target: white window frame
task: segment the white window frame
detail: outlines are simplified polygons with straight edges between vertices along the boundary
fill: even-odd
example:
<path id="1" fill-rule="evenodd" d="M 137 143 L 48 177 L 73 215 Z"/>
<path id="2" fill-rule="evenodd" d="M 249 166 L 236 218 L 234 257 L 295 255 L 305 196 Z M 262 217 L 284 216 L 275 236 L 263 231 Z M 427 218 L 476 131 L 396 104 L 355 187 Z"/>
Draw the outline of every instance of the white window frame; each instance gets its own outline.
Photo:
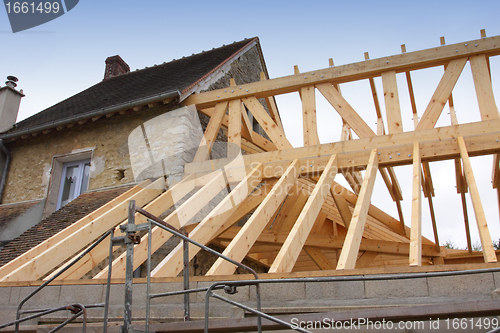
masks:
<path id="1" fill-rule="evenodd" d="M 83 183 L 83 175 L 86 164 L 90 164 L 90 159 L 86 159 L 84 160 L 69 162 L 64 163 L 62 173 L 59 190 L 56 210 L 60 210 L 62 203 L 62 198 L 66 175 L 68 168 L 71 167 L 78 166 L 77 173 L 77 179 L 73 193 L 70 193 L 69 201 L 68 203 L 77 198 L 81 193 L 81 187 Z M 88 182 L 87 186 L 88 187 Z"/>

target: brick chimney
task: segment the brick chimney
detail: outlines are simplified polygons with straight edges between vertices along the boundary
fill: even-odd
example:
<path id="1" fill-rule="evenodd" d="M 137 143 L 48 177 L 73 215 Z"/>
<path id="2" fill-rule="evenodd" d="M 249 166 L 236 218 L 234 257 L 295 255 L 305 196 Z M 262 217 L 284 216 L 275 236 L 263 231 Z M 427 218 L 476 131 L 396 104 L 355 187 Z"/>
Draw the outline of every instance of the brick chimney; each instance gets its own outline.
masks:
<path id="1" fill-rule="evenodd" d="M 108 57 L 105 62 L 106 63 L 105 74 L 103 80 L 103 81 L 118 75 L 126 74 L 130 72 L 130 68 L 128 64 L 118 55 Z"/>
<path id="2" fill-rule="evenodd" d="M 8 130 L 12 128 L 16 122 L 18 114 L 21 98 L 25 96 L 22 91 L 18 91 L 14 88 L 18 85 L 15 83 L 19 80 L 13 76 L 8 76 L 7 79 L 6 86 L 0 88 L 0 133 Z"/>

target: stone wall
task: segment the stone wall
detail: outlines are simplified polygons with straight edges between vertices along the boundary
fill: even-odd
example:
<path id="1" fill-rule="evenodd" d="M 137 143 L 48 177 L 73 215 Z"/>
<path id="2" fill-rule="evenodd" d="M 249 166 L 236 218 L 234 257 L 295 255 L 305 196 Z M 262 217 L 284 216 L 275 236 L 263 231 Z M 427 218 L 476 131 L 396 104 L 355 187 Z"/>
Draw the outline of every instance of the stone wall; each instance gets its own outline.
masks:
<path id="1" fill-rule="evenodd" d="M 90 121 L 83 125 L 76 125 L 72 128 L 59 131 L 55 130 L 47 134 L 43 134 L 23 140 L 17 140 L 6 145 L 10 152 L 12 158 L 3 197 L 3 203 L 11 203 L 44 198 L 47 194 L 47 190 L 51 175 L 51 169 L 54 157 L 61 156 L 83 151 L 92 151 L 92 157 L 89 184 L 89 189 L 94 189 L 130 183 L 134 182 L 128 150 L 128 138 L 132 131 L 148 120 L 178 107 L 177 105 L 167 105 L 150 108 L 144 108 L 137 112 L 130 112 L 124 115 L 118 115 L 109 118 L 103 117 L 95 122 Z"/>
<path id="2" fill-rule="evenodd" d="M 261 285 L 262 308 L 264 312 L 272 314 L 300 313 L 363 309 L 379 307 L 402 306 L 490 300 L 495 289 L 500 288 L 500 272 L 461 275 L 442 277 L 413 278 L 400 280 L 357 281 L 275 283 Z M 105 283 L 91 285 L 61 285 L 49 286 L 25 304 L 24 309 L 45 308 L 65 305 L 73 303 L 92 304 L 105 302 Z M 157 298 L 152 301 L 151 319 L 164 321 L 179 320 L 183 317 L 183 296 L 179 295 L 166 298 Z M 36 287 L 0 287 L 0 296 L 3 301 L 0 305 L 0 323 L 13 320 L 18 303 Z M 145 315 L 146 283 L 135 283 L 133 291 L 133 319 L 144 320 Z M 109 316 L 116 321 L 123 316 L 124 284 L 112 285 Z M 210 317 L 236 318 L 245 316 L 243 311 L 228 304 L 215 300 L 210 303 Z M 216 292 L 228 298 L 254 308 L 256 304 L 255 287 L 238 287 L 238 294 L 228 295 L 220 291 Z M 191 316 L 199 319 L 203 317 L 205 293 L 191 294 Z M 158 293 L 183 290 L 182 282 L 169 283 L 153 283 L 151 293 Z M 210 286 L 212 282 L 202 276 L 190 281 L 190 288 L 202 288 Z M 92 321 L 103 317 L 103 309 L 89 309 L 89 315 Z M 44 318 L 46 322 L 51 318 L 59 321 L 68 316 L 57 313 Z"/>

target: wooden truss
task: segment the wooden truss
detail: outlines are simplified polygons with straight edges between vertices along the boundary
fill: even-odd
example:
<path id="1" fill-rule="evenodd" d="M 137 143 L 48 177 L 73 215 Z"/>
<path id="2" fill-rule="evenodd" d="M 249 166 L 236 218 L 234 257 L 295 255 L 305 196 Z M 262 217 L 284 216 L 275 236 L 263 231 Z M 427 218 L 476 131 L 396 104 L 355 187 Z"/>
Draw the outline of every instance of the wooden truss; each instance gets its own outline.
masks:
<path id="1" fill-rule="evenodd" d="M 498 262 L 469 157 L 494 154 L 492 182 L 500 197 L 500 119 L 494 98 L 488 58 L 500 54 L 499 37 L 482 38 L 478 40 L 414 52 L 387 57 L 360 62 L 336 67 L 330 61 L 330 67 L 312 72 L 300 73 L 296 67 L 294 75 L 241 85 L 231 80 L 230 87 L 193 95 L 184 101 L 211 117 L 193 162 L 185 166 L 186 178 L 166 191 L 163 179 L 141 184 L 1 268 L 1 282 L 46 279 L 55 274 L 61 263 L 78 255 L 82 249 L 109 229 L 125 222 L 127 201 L 132 199 L 149 212 L 159 215 L 174 207 L 164 221 L 178 228 L 184 227 L 192 239 L 203 244 L 213 244 L 224 249 L 224 255 L 239 261 L 247 259 L 263 267 L 270 273 L 324 270 L 343 270 L 373 267 L 439 265 L 457 263 Z M 440 247 L 433 203 L 434 192 L 430 162 L 454 159 L 458 192 L 462 197 L 469 250 L 451 250 Z M 304 147 L 294 148 L 287 139 L 273 96 L 298 91 L 302 102 Z M 454 108 L 452 90 L 468 62 L 471 68 L 481 121 L 473 123 L 458 123 Z M 377 127 L 374 131 L 341 94 L 340 84 L 361 80 L 369 80 L 377 118 Z M 412 71 L 444 65 L 444 73 L 430 101 L 419 119 L 411 77 Z M 320 143 L 317 129 L 316 95 L 319 91 L 342 118 L 341 142 Z M 108 256 L 108 244 L 103 242 L 57 279 L 72 280 L 81 278 Z M 405 224 L 401 207 L 402 189 L 394 170 L 400 165 L 413 165 L 411 216 Z M 180 243 L 152 271 L 152 277 L 176 277 L 183 268 L 182 247 Z M 152 241 L 152 252 L 157 251 L 172 235 L 157 227 L 152 233 L 151 241 L 146 234 L 135 248 L 134 269 L 147 260 L 147 243 Z M 375 180 L 379 174 L 398 210 L 398 220 L 371 204 Z M 405 72 L 412 109 L 414 130 L 404 129 L 396 76 Z M 465 192 L 470 194 L 482 246 L 482 252 L 472 252 Z M 212 147 L 221 128 L 228 135 L 228 158 L 209 160 Z M 428 200 L 435 240 L 422 237 L 422 200 Z M 218 259 L 208 271 L 206 275 L 229 275 L 235 272 L 236 266 Z M 225 190 L 226 195 L 200 221 L 190 225 L 185 224 Z M 124 253 L 113 260 L 113 278 L 123 278 L 125 270 Z M 382 78 L 385 107 L 385 118 L 379 102 L 374 79 L 378 77 Z M 434 128 L 447 103 L 449 108 L 450 126 Z M 255 133 L 248 114 L 258 121 L 266 135 Z M 352 189 L 347 189 L 334 180 L 344 177 Z M 107 278 L 107 268 L 94 275 L 94 279 Z M 192 245 L 189 250 L 190 260 L 200 251 Z M 144 222 L 145 218 L 137 213 L 136 223 Z M 184 197 L 182 204 L 175 201 Z"/>

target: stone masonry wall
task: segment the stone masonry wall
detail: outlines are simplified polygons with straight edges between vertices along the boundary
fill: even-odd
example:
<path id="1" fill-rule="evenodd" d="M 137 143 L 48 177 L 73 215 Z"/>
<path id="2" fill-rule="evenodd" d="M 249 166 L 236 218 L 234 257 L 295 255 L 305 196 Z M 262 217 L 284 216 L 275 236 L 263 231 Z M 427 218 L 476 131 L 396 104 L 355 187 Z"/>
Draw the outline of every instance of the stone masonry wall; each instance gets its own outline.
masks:
<path id="1" fill-rule="evenodd" d="M 104 117 L 94 122 L 90 121 L 83 125 L 76 125 L 72 128 L 59 131 L 55 130 L 45 135 L 41 134 L 24 140 L 17 140 L 6 145 L 11 153 L 12 158 L 3 197 L 3 203 L 10 203 L 44 198 L 47 194 L 47 189 L 50 178 L 50 173 L 54 156 L 72 153 L 81 150 L 93 150 L 89 183 L 89 189 L 94 189 L 134 182 L 128 151 L 128 137 L 135 128 L 139 127 L 146 121 L 179 106 L 166 105 L 152 108 L 144 108 L 137 112 L 133 112 L 108 118 Z"/>
<path id="2" fill-rule="evenodd" d="M 276 314 L 338 311 L 342 310 L 367 309 L 377 307 L 387 307 L 491 300 L 493 291 L 500 287 L 500 272 L 461 275 L 442 277 L 429 277 L 398 280 L 279 283 L 261 285 L 262 308 L 265 313 Z M 26 303 L 23 309 L 48 308 L 70 304 L 79 303 L 86 305 L 104 302 L 106 284 L 94 284 L 92 285 L 60 285 L 48 286 Z M 183 295 L 152 299 L 151 321 L 160 321 L 182 320 L 183 312 Z M 0 324 L 14 319 L 18 303 L 36 287 L 0 287 L 0 296 L 3 301 L 0 305 Z M 109 314 L 112 321 L 122 321 L 124 298 L 124 284 L 112 285 Z M 145 312 L 146 284 L 135 281 L 133 292 L 133 306 L 132 315 L 135 320 L 144 320 Z M 222 302 L 210 301 L 210 317 L 239 318 L 244 316 L 244 311 Z M 215 292 L 255 309 L 256 304 L 255 287 L 238 287 L 238 293 L 229 296 L 220 291 Z M 203 318 L 205 293 L 191 295 L 191 316 L 198 319 Z M 159 293 L 183 290 L 182 281 L 168 283 L 152 283 L 151 293 Z M 214 282 L 199 277 L 190 282 L 190 288 L 206 288 Z M 102 319 L 104 313 L 102 309 L 88 309 L 90 320 Z M 68 314 L 57 313 L 46 317 L 46 321 L 51 318 L 59 320 L 67 318 Z"/>

